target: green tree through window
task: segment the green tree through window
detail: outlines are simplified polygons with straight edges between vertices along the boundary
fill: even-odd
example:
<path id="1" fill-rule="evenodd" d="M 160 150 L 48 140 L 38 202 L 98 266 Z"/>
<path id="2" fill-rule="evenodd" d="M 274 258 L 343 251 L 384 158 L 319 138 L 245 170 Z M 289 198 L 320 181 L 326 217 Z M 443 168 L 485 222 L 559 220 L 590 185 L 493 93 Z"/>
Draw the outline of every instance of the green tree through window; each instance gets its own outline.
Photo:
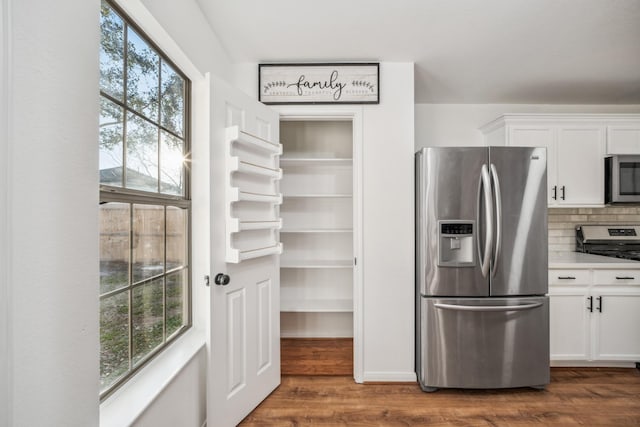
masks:
<path id="1" fill-rule="evenodd" d="M 101 6 L 100 92 L 101 112 L 99 125 L 100 219 L 100 370 L 101 396 L 106 396 L 190 325 L 189 233 L 190 227 L 188 114 L 189 81 L 143 33 L 111 2 L 103 0 Z"/>

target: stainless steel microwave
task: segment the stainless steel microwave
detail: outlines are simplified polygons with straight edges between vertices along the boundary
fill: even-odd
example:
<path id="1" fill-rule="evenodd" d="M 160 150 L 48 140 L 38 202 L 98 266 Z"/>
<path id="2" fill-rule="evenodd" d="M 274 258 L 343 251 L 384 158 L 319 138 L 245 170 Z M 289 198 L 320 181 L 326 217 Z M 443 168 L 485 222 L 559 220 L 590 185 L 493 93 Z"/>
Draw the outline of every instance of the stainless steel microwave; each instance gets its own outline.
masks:
<path id="1" fill-rule="evenodd" d="M 640 155 L 617 155 L 605 158 L 605 203 L 640 203 Z"/>

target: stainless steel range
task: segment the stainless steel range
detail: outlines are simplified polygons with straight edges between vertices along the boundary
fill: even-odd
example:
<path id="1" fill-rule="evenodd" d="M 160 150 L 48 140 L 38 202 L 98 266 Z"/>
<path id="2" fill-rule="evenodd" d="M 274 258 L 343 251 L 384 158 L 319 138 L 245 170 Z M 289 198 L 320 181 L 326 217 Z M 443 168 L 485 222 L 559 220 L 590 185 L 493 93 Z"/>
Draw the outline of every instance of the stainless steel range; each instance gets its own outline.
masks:
<path id="1" fill-rule="evenodd" d="M 639 261 L 640 261 L 640 225 L 629 225 L 615 224 L 613 225 L 584 225 L 576 227 L 576 250 L 580 252 Z"/>

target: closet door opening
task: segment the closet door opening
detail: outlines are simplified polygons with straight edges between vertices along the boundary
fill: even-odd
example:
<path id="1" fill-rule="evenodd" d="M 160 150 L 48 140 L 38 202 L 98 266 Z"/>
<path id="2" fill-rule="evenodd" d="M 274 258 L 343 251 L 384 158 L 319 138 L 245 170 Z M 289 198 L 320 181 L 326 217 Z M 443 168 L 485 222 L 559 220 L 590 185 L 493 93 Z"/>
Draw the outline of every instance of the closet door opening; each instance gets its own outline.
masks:
<path id="1" fill-rule="evenodd" d="M 279 211 L 283 222 L 280 238 L 284 248 L 281 258 L 281 374 L 316 375 L 353 375 L 354 301 L 355 236 L 354 227 L 354 161 L 353 120 L 317 119 L 292 120 L 282 119 L 280 123 L 280 139 L 284 150 L 279 162 L 284 174 L 279 187 L 284 199 Z"/>

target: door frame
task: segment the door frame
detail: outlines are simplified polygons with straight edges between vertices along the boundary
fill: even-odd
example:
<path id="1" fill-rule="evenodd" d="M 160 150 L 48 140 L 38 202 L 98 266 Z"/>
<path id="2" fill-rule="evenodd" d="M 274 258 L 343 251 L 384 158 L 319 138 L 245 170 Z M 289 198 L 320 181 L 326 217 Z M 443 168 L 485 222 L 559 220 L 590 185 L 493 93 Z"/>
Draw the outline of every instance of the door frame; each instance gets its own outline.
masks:
<path id="1" fill-rule="evenodd" d="M 363 303 L 364 299 L 363 278 L 364 265 L 362 228 L 363 222 L 363 173 L 363 108 L 358 106 L 311 105 L 307 106 L 295 105 L 293 106 L 276 106 L 272 107 L 280 114 L 280 121 L 293 120 L 309 120 L 317 121 L 340 120 L 352 122 L 353 166 L 353 215 L 354 257 L 357 261 L 354 266 L 353 279 L 353 356 L 354 368 L 353 375 L 356 383 L 364 383 L 364 332 Z"/>

